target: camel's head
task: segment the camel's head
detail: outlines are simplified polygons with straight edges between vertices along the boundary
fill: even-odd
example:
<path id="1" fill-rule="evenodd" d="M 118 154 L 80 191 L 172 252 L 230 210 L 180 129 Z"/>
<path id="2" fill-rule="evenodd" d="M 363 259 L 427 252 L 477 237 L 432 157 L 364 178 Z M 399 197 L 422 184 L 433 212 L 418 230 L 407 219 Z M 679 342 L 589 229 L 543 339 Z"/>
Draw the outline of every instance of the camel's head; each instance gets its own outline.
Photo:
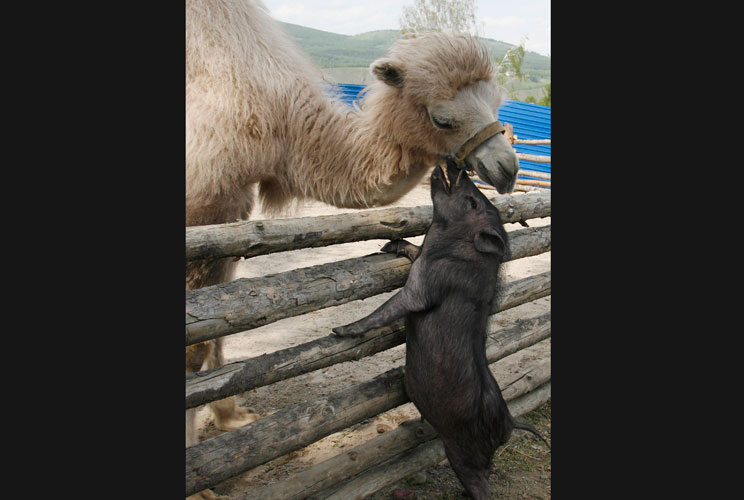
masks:
<path id="1" fill-rule="evenodd" d="M 470 36 L 445 33 L 424 33 L 398 40 L 387 56 L 372 63 L 371 72 L 389 89 L 385 96 L 391 103 L 390 112 L 399 114 L 398 126 L 408 130 L 396 130 L 396 135 L 408 135 L 413 143 L 435 155 L 455 154 L 465 142 L 487 125 L 497 120 L 502 97 L 487 50 Z M 514 190 L 519 163 L 514 150 L 504 136 L 500 133 L 483 142 L 465 158 L 466 164 L 477 172 L 480 178 L 495 187 L 499 193 L 508 193 Z"/>

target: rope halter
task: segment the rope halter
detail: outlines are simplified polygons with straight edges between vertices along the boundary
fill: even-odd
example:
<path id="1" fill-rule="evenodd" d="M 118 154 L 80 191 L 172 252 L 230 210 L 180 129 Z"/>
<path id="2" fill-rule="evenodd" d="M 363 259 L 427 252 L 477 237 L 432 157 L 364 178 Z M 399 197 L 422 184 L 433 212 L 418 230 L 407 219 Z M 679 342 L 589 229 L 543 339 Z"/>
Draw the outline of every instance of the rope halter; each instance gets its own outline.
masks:
<path id="1" fill-rule="evenodd" d="M 497 134 L 505 132 L 505 128 L 500 121 L 497 120 L 487 125 L 465 142 L 455 154 L 456 155 L 441 155 L 445 159 L 454 162 L 457 168 L 467 170 L 468 168 L 465 163 L 465 159 L 470 153 L 484 142 Z"/>

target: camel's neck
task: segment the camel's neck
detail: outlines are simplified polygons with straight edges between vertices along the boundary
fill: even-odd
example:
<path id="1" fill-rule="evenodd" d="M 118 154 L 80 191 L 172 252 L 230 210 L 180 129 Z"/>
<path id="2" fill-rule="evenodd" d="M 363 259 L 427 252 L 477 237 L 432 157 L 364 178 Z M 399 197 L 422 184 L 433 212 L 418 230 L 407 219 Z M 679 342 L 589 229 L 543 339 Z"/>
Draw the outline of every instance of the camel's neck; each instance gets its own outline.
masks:
<path id="1" fill-rule="evenodd" d="M 288 165 L 288 179 L 294 192 L 304 197 L 319 200 L 336 206 L 358 208 L 384 205 L 393 202 L 411 189 L 434 163 L 435 157 L 426 154 L 420 149 L 396 140 L 395 126 L 390 117 L 379 116 L 382 110 L 371 106 L 360 112 L 355 112 L 320 95 L 321 91 L 317 88 L 304 87 L 299 92 L 299 96 L 288 126 L 291 150 Z"/>

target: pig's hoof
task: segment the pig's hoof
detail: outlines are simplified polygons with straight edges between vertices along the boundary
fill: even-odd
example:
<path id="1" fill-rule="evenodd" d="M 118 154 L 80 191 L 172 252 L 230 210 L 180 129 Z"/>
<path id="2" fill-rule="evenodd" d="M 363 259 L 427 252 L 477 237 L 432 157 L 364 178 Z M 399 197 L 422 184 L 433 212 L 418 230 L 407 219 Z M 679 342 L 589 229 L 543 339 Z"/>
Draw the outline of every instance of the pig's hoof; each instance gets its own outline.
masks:
<path id="1" fill-rule="evenodd" d="M 402 239 L 396 239 L 390 241 L 384 245 L 381 249 L 382 252 L 398 254 L 400 248 L 409 243 Z"/>
<path id="2" fill-rule="evenodd" d="M 420 248 L 403 239 L 396 239 L 390 241 L 382 247 L 381 252 L 394 253 L 398 256 L 403 256 L 408 258 L 409 260 L 414 261 L 418 255 Z"/>
<path id="3" fill-rule="evenodd" d="M 340 336 L 355 336 L 360 334 L 353 329 L 353 328 L 346 326 L 339 326 L 341 327 L 336 327 L 331 330 L 337 335 Z"/>
<path id="4" fill-rule="evenodd" d="M 337 335 L 342 336 L 354 336 L 352 337 L 362 336 L 368 330 L 363 327 L 352 323 L 352 324 L 334 328 L 332 329 Z"/>

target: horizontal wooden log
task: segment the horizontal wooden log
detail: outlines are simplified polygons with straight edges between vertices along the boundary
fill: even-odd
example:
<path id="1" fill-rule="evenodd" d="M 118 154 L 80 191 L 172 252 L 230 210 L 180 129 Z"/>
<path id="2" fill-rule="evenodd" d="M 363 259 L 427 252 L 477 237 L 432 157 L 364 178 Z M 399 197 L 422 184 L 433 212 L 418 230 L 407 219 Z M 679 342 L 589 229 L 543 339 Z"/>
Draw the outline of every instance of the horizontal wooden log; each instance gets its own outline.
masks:
<path id="1" fill-rule="evenodd" d="M 402 287 L 405 283 L 411 264 L 407 258 L 384 253 L 379 253 L 363 257 L 344 260 L 256 278 L 245 278 L 199 289 L 186 291 L 186 345 L 192 344 L 251 329 L 282 319 L 372 296 Z M 517 230 L 509 232 L 510 260 L 536 255 L 550 250 L 550 225 Z"/>
<path id="2" fill-rule="evenodd" d="M 433 439 L 406 451 L 378 465 L 373 467 L 348 481 L 311 496 L 306 500 L 361 500 L 386 487 L 396 483 L 400 479 L 410 477 L 418 471 L 440 462 L 446 457 L 442 441 L 438 439 Z M 391 479 L 395 477 L 395 482 Z"/>
<path id="3" fill-rule="evenodd" d="M 518 178 L 516 181 L 517 184 L 528 185 L 534 185 L 550 187 L 551 185 L 551 181 L 549 180 L 546 181 L 542 180 L 526 179 Z"/>
<path id="4" fill-rule="evenodd" d="M 414 474 L 419 471 L 436 465 L 447 458 L 440 438 L 434 438 L 398 454 L 375 466 L 374 464 L 368 469 L 362 468 L 363 472 L 348 480 L 308 497 L 308 500 L 361 500 Z M 514 417 L 518 417 L 541 406 L 550 399 L 550 381 L 539 387 L 506 403 Z M 240 500 L 264 498 L 268 500 L 278 500 L 285 497 L 271 496 L 258 497 L 252 494 Z M 417 429 L 425 429 L 426 423 L 420 425 Z M 344 469 L 335 471 L 336 476 L 342 473 Z M 354 453 L 357 447 L 345 453 Z M 426 436 L 425 431 L 420 430 L 421 435 Z M 286 497 L 299 499 L 304 497 Z M 365 465 L 361 463 L 358 467 Z"/>
<path id="5" fill-rule="evenodd" d="M 510 355 L 540 343 L 551 336 L 551 312 L 540 314 L 534 314 L 526 316 L 507 326 L 499 328 L 497 322 L 497 318 L 493 316 L 489 319 L 487 330 L 486 349 L 486 356 L 489 363 L 494 363 Z M 503 390 L 506 398 L 507 390 L 505 386 Z"/>
<path id="6" fill-rule="evenodd" d="M 373 239 L 389 239 L 413 237 L 424 233 L 432 221 L 432 205 L 413 207 L 400 207 L 325 216 L 257 221 L 246 221 L 224 224 L 186 227 L 186 259 L 191 260 L 207 258 L 236 257 L 249 257 L 283 251 Z M 551 203 L 549 194 L 542 193 L 528 196 L 499 196 L 491 198 L 505 222 L 516 222 L 550 215 Z"/>
<path id="7" fill-rule="evenodd" d="M 282 455 L 304 447 L 321 438 L 380 413 L 405 403 L 407 399 L 403 385 L 403 367 L 398 367 L 365 382 L 308 403 L 298 403 L 236 430 L 209 439 L 186 449 L 186 497 Z"/>
<path id="8" fill-rule="evenodd" d="M 525 160 L 534 162 L 539 163 L 551 163 L 551 156 L 535 155 L 523 153 L 516 153 L 517 158 L 521 160 Z"/>
<path id="9" fill-rule="evenodd" d="M 521 139 L 515 138 L 513 144 L 532 145 L 551 145 L 551 139 Z"/>
<path id="10" fill-rule="evenodd" d="M 500 386 L 503 398 L 508 402 L 523 394 L 525 394 L 550 380 L 551 378 L 551 358 L 549 352 L 550 347 L 549 340 L 533 347 L 533 349 L 541 348 L 545 350 L 545 356 L 537 359 L 532 360 L 529 364 L 521 369 L 517 378 L 506 383 L 502 382 Z"/>
<path id="11" fill-rule="evenodd" d="M 543 179 L 551 179 L 551 173 L 541 172 L 532 170 L 528 170 L 520 169 L 518 172 L 518 176 L 526 176 L 535 177 Z"/>
<path id="12" fill-rule="evenodd" d="M 186 346 L 191 344 L 258 327 L 281 319 L 298 315 L 391 291 L 404 285 L 411 265 L 407 258 L 379 253 L 256 278 L 245 278 L 186 292 Z"/>
<path id="13" fill-rule="evenodd" d="M 536 409 L 548 401 L 551 396 L 551 382 L 549 381 L 543 384 L 527 393 L 521 395 L 508 403 L 508 405 L 510 412 L 514 417 L 518 417 Z"/>
<path id="14" fill-rule="evenodd" d="M 238 500 L 302 500 L 313 494 L 328 488 L 381 462 L 415 447 L 436 437 L 437 433 L 428 422 L 421 423 L 418 418 L 401 423 L 398 427 L 352 449 L 342 453 L 282 480 L 261 488 L 255 489 Z"/>
<path id="15" fill-rule="evenodd" d="M 291 476 L 279 482 L 255 489 L 239 500 L 301 500 L 354 476 L 382 462 L 414 448 L 420 444 L 435 438 L 437 434 L 428 422 L 420 422 L 420 418 L 416 417 L 401 424 L 393 430 Z M 547 382 L 548 392 L 544 392 L 546 385 L 545 381 L 550 379 L 550 363 L 541 362 L 540 366 L 530 367 L 530 372 L 525 371 L 524 379 L 529 380 L 530 384 L 510 385 L 511 390 L 504 390 L 504 397 L 513 415 L 518 416 L 537 407 L 549 397 L 549 382 Z"/>
<path id="16" fill-rule="evenodd" d="M 399 434 L 399 439 L 409 445 L 401 452 L 386 449 L 376 443 L 379 437 L 346 452 L 352 454 L 360 447 L 364 452 L 368 448 L 379 449 L 376 455 L 360 457 L 353 466 L 363 472 L 353 477 L 342 469 L 336 470 L 335 475 L 350 478 L 311 496 L 313 500 L 325 499 L 329 500 L 354 499 L 361 500 L 377 491 L 417 472 L 438 463 L 446 458 L 442 447 L 436 456 L 428 454 L 425 463 L 412 457 L 411 453 L 421 442 L 431 440 L 440 441 L 428 421 L 415 426 L 414 438 L 421 436 L 417 442 L 407 435 L 412 429 L 398 431 L 399 427 L 389 433 Z M 521 382 L 531 375 L 529 382 L 523 383 L 517 387 L 513 385 L 503 390 L 503 396 L 510 409 L 523 410 L 530 408 L 523 399 L 516 406 L 514 403 L 532 392 L 542 389 L 550 380 L 550 360 L 540 360 L 540 365 L 531 365 L 517 381 Z M 532 409 L 548 399 L 543 389 L 538 397 L 532 396 L 529 402 L 533 405 Z M 267 500 L 283 498 L 263 495 Z M 312 476 L 312 468 L 308 470 L 307 476 Z M 407 421 L 416 423 L 418 418 Z M 514 416 L 520 415 L 514 412 Z M 434 433 L 434 438 L 430 437 Z"/>
<path id="17" fill-rule="evenodd" d="M 403 385 L 403 366 L 388 371 L 372 379 L 310 402 L 297 403 L 241 428 L 207 440 L 186 449 L 186 496 L 207 488 L 268 461 L 306 446 L 328 435 L 409 401 Z M 506 356 L 513 347 L 510 341 L 499 349 L 487 351 L 488 362 L 492 363 Z M 522 324 L 526 336 L 531 336 L 529 326 Z M 505 398 L 509 388 L 504 388 Z"/>
<path id="18" fill-rule="evenodd" d="M 538 186 L 531 186 L 521 185 L 517 184 L 514 189 L 515 192 L 550 192 L 550 188 L 546 187 Z"/>
<path id="19" fill-rule="evenodd" d="M 526 170 L 519 170 L 518 176 L 524 176 L 538 177 L 541 179 L 545 179 L 550 180 L 552 174 L 548 173 Z M 479 189 L 484 190 L 494 190 L 497 189 L 481 180 L 477 180 L 477 185 Z M 516 181 L 517 185 L 521 185 L 525 184 L 525 182 L 531 179 L 525 179 L 521 177 L 518 177 Z M 550 191 L 546 189 L 532 191 L 535 193 L 541 193 L 545 195 L 549 195 Z M 521 191 L 516 186 L 514 192 Z"/>
<path id="20" fill-rule="evenodd" d="M 360 337 L 339 337 L 333 334 L 306 343 L 241 361 L 231 363 L 209 370 L 186 374 L 186 409 L 230 396 L 339 363 L 363 358 L 404 343 L 406 335 L 402 319 L 394 324 L 368 332 Z M 550 294 L 551 286 L 550 271 L 541 274 L 504 283 L 500 299 L 494 306 L 492 314 L 517 306 Z M 488 330 L 498 330 L 495 325 Z"/>

